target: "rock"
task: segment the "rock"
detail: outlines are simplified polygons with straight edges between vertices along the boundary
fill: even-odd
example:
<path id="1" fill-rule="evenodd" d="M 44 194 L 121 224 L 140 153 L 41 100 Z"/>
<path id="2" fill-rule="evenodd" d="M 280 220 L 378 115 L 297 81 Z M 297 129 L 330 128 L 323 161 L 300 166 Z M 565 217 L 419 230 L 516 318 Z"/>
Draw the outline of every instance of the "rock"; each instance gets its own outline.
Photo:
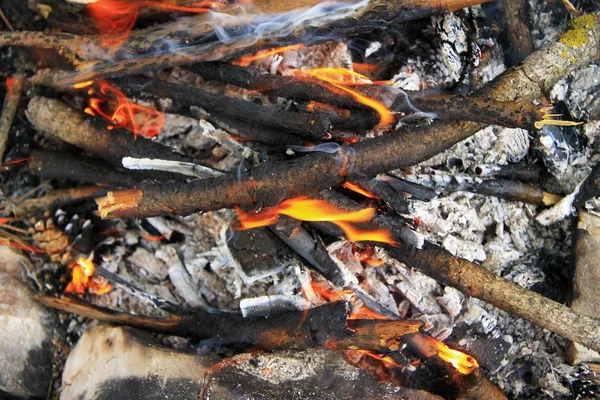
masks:
<path id="1" fill-rule="evenodd" d="M 25 270 L 21 262 L 26 262 L 24 258 L 8 247 L 0 246 L 0 390 L 15 396 L 30 397 L 46 397 L 52 376 L 53 350 L 50 329 L 53 321 L 52 314 L 33 300 L 31 292 L 24 282 Z"/>
<path id="2" fill-rule="evenodd" d="M 160 346 L 151 335 L 134 329 L 99 325 L 86 331 L 70 354 L 64 369 L 60 400 L 113 399 L 175 400 L 184 399 L 242 399 L 265 400 L 312 399 L 395 399 L 400 398 L 423 399 L 440 399 L 425 392 L 378 383 L 364 372 L 347 364 L 340 354 L 326 350 L 292 351 L 258 355 L 251 359 L 242 357 L 239 362 L 225 362 L 221 368 L 214 368 L 214 373 L 205 379 L 205 371 L 220 362 L 215 356 L 190 354 Z M 202 386 L 208 384 L 203 392 Z"/>

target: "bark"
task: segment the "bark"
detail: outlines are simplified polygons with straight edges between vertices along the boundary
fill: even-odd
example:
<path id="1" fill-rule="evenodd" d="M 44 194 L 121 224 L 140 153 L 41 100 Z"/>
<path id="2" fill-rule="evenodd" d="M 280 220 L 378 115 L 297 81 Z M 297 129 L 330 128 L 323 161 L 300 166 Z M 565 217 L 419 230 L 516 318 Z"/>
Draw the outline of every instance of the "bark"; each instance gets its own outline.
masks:
<path id="1" fill-rule="evenodd" d="M 24 83 L 24 77 L 16 75 L 16 76 L 7 78 L 5 86 L 6 90 L 6 93 L 0 117 L 0 164 L 2 161 L 10 130 L 19 102 Z"/>

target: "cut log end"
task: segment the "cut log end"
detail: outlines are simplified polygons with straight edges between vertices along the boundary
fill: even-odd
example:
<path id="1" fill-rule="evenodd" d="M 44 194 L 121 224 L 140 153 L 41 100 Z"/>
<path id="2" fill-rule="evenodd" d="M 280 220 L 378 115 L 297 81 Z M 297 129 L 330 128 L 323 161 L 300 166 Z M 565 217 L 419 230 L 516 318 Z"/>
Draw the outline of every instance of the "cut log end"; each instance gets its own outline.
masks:
<path id="1" fill-rule="evenodd" d="M 128 189 L 114 192 L 108 192 L 106 196 L 95 199 L 98 206 L 97 214 L 103 219 L 107 219 L 121 217 L 133 217 L 138 216 L 137 208 L 143 197 L 143 192 L 138 189 Z"/>

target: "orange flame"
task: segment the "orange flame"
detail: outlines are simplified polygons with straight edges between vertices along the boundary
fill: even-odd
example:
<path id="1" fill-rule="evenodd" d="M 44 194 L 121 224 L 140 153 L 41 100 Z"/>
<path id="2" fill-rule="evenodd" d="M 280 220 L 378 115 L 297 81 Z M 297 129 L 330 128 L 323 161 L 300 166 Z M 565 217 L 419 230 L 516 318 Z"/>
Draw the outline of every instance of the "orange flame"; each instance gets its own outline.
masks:
<path id="1" fill-rule="evenodd" d="M 373 109 L 380 115 L 380 121 L 378 126 L 382 127 L 392 124 L 395 120 L 394 115 L 386 105 L 379 101 L 368 97 L 357 92 L 347 87 L 346 85 L 361 83 L 373 83 L 365 76 L 344 68 L 318 68 L 309 70 L 298 70 L 294 71 L 296 76 L 306 76 L 325 81 L 332 85 L 336 88 L 351 95 L 356 101 Z"/>
<path id="2" fill-rule="evenodd" d="M 134 26 L 138 16 L 140 8 L 145 7 L 156 8 L 173 11 L 179 11 L 193 13 L 199 13 L 209 11 L 213 8 L 225 6 L 224 3 L 214 1 L 204 1 L 192 3 L 190 7 L 171 4 L 165 1 L 139 0 L 98 0 L 98 1 L 88 4 L 86 8 L 101 36 L 101 45 L 106 46 L 120 46 L 127 38 Z"/>
<path id="3" fill-rule="evenodd" d="M 351 190 L 357 193 L 361 194 L 366 197 L 375 199 L 379 199 L 378 196 L 371 192 L 363 188 L 359 185 L 355 184 L 351 182 L 345 182 L 343 185 L 344 188 Z"/>
<path id="4" fill-rule="evenodd" d="M 91 259 L 80 257 L 77 261 L 69 265 L 69 267 L 72 271 L 72 281 L 67 286 L 64 293 L 70 293 L 74 292 L 80 294 L 84 294 L 87 287 L 91 293 L 98 294 L 105 294 L 111 290 L 111 284 L 93 276 L 95 271 L 95 267 Z"/>
<path id="5" fill-rule="evenodd" d="M 353 62 L 352 64 L 353 70 L 357 71 L 357 72 L 362 74 L 375 72 L 379 70 L 378 66 L 373 64 L 361 63 Z"/>
<path id="6" fill-rule="evenodd" d="M 327 302 L 332 302 L 337 301 L 344 296 L 350 295 L 351 297 L 350 303 L 356 303 L 357 299 L 353 290 L 345 289 L 347 290 L 336 291 L 325 283 L 313 281 L 311 281 L 311 286 L 314 292 Z M 390 317 L 379 314 L 363 305 L 359 307 L 354 307 L 351 311 L 348 317 L 349 320 L 364 319 L 369 319 L 388 320 Z"/>
<path id="7" fill-rule="evenodd" d="M 460 351 L 452 349 L 441 342 L 430 337 L 432 343 L 436 350 L 438 356 L 455 367 L 459 373 L 466 375 L 470 374 L 479 367 L 478 362 L 471 356 Z"/>
<path id="8" fill-rule="evenodd" d="M 389 364 L 394 367 L 404 368 L 401 366 L 403 365 L 398 364 L 394 359 L 388 356 L 384 356 L 365 350 L 354 350 L 356 351 L 363 354 L 367 356 L 383 362 Z"/>
<path id="9" fill-rule="evenodd" d="M 281 47 L 260 51 L 253 55 L 243 56 L 238 60 L 231 63 L 237 65 L 244 67 L 248 66 L 254 61 L 271 56 L 277 54 L 283 53 L 287 51 L 295 50 L 303 48 L 305 46 L 302 44 L 295 44 L 297 45 L 292 45 Z"/>
<path id="10" fill-rule="evenodd" d="M 375 215 L 375 208 L 367 208 L 357 211 L 346 211 L 338 208 L 322 200 L 310 199 L 306 197 L 296 197 L 285 201 L 276 207 L 267 208 L 259 212 L 244 213 L 241 209 L 236 208 L 237 215 L 242 229 L 251 229 L 270 225 L 276 223 L 279 215 L 286 215 L 302 221 L 317 222 L 330 222 L 335 224 L 343 230 L 347 238 L 352 241 L 365 241 L 369 240 L 395 244 L 395 242 L 387 231 L 381 230 L 372 230 L 362 231 L 352 226 L 349 222 L 365 222 L 369 220 Z"/>
<path id="11" fill-rule="evenodd" d="M 112 123 L 114 127 L 127 129 L 133 132 L 135 138 L 139 134 L 145 137 L 150 138 L 155 136 L 162 131 L 165 121 L 165 115 L 157 110 L 136 104 L 128 100 L 126 96 L 118 89 L 107 82 L 103 81 L 98 81 L 98 90 L 91 88 L 87 91 L 90 96 L 96 96 L 89 99 L 89 106 L 84 111 L 91 115 L 99 115 Z M 90 86 L 90 81 L 74 86 L 81 88 Z M 114 129 L 110 127 L 107 129 Z"/>

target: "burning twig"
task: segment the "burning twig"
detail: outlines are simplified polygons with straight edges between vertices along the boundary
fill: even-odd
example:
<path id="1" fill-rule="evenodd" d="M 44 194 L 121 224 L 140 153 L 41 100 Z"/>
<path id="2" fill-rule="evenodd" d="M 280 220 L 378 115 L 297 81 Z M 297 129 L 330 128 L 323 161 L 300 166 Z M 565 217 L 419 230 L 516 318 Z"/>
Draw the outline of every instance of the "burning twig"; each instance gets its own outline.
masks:
<path id="1" fill-rule="evenodd" d="M 6 93 L 0 117 L 0 162 L 2 161 L 6 144 L 15 113 L 17 109 L 24 83 L 24 77 L 17 75 L 12 77 L 7 78 L 5 83 Z"/>

